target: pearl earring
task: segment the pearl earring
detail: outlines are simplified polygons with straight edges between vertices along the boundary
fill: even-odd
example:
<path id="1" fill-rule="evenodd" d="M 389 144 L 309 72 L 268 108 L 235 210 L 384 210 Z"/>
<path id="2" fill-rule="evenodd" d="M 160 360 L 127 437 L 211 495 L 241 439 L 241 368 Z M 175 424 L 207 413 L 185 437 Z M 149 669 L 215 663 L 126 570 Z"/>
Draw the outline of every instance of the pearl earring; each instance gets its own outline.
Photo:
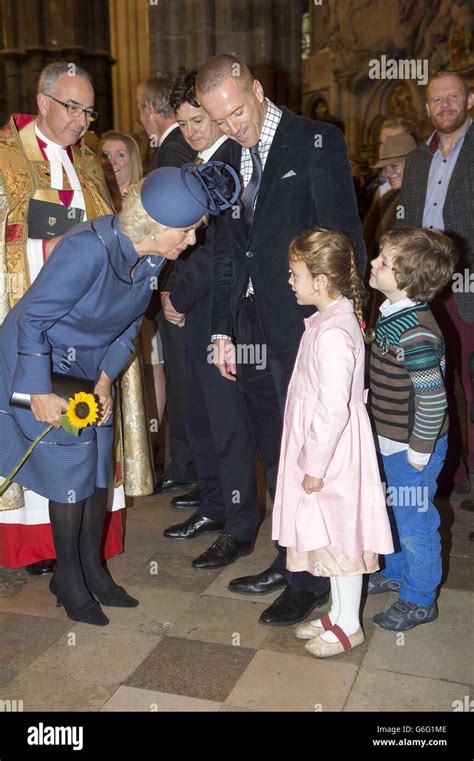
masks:
<path id="1" fill-rule="evenodd" d="M 149 236 L 151 237 L 150 238 L 151 240 L 155 240 L 156 236 L 153 234 Z"/>

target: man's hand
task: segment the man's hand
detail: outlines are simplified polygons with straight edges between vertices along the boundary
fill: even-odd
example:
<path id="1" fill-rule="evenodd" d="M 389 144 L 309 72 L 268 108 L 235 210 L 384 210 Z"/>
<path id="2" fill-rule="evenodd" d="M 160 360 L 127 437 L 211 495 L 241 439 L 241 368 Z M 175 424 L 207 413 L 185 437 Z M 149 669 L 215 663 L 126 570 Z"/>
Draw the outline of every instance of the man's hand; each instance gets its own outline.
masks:
<path id="1" fill-rule="evenodd" d="M 217 368 L 222 377 L 232 381 L 236 381 L 236 353 L 234 343 L 229 339 L 213 339 L 212 343 L 214 347 L 213 354 L 213 363 Z"/>
<path id="2" fill-rule="evenodd" d="M 111 415 L 113 410 L 112 383 L 106 374 L 103 371 L 95 387 L 94 392 L 99 398 L 99 403 L 100 419 L 97 425 L 99 427 L 107 422 Z"/>
<path id="3" fill-rule="evenodd" d="M 36 420 L 40 422 L 51 424 L 56 428 L 60 428 L 60 417 L 62 413 L 66 411 L 68 404 L 66 400 L 53 393 L 49 394 L 31 395 L 31 410 Z"/>
<path id="4" fill-rule="evenodd" d="M 176 311 L 171 302 L 170 297 L 170 291 L 164 291 L 160 293 L 162 307 L 166 320 L 175 325 L 179 327 L 183 327 L 185 323 L 185 315 Z"/>
<path id="5" fill-rule="evenodd" d="M 323 479 L 318 478 L 305 474 L 302 484 L 302 488 L 306 493 L 310 494 L 314 492 L 318 492 L 324 487 L 324 483 Z"/>
<path id="6" fill-rule="evenodd" d="M 62 238 L 64 236 L 57 236 L 55 237 L 47 240 L 45 246 L 45 257 L 48 258 L 57 244 Z"/>

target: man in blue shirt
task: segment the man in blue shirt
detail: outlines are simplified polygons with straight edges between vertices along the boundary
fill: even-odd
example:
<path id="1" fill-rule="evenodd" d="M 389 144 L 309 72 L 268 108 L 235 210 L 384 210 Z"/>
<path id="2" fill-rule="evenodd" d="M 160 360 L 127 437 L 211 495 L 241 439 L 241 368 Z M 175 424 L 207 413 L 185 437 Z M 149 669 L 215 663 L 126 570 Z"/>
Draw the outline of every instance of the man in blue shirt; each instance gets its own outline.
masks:
<path id="1" fill-rule="evenodd" d="M 407 156 L 400 200 L 405 216 L 396 223 L 398 227 L 415 226 L 442 230 L 454 240 L 459 258 L 450 293 L 436 299 L 431 306 L 446 337 L 448 370 L 456 368 L 461 379 L 466 399 L 468 440 L 467 464 L 463 459 L 459 426 L 454 425 L 456 409 L 454 398 L 454 384 L 447 382 L 451 389 L 450 417 L 453 434 L 447 461 L 449 470 L 458 491 L 469 492 L 469 484 L 466 463 L 471 470 L 474 466 L 474 411 L 473 388 L 474 346 L 474 273 L 474 127 L 469 112 L 474 104 L 474 96 L 461 76 L 455 72 L 441 71 L 429 80 L 426 92 L 426 109 L 435 130 L 428 140 Z M 466 499 L 462 507 L 474 510 L 474 502 Z"/>

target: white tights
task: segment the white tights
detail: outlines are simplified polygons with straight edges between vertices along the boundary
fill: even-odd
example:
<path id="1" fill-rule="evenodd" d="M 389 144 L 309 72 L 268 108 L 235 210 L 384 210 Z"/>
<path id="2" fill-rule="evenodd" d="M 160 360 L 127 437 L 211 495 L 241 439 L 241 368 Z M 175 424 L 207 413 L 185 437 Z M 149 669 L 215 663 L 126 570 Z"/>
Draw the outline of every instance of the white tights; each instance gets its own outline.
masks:
<path id="1" fill-rule="evenodd" d="M 354 634 L 360 627 L 359 611 L 360 607 L 362 587 L 362 575 L 357 575 L 353 576 L 343 576 L 331 577 L 330 581 L 331 585 L 331 608 L 328 614 L 332 625 L 337 624 L 344 632 L 348 636 Z M 325 631 L 320 634 L 321 638 L 328 642 L 334 643 L 339 641 L 335 635 L 329 631 Z M 316 625 L 320 625 L 320 620 L 312 622 Z"/>

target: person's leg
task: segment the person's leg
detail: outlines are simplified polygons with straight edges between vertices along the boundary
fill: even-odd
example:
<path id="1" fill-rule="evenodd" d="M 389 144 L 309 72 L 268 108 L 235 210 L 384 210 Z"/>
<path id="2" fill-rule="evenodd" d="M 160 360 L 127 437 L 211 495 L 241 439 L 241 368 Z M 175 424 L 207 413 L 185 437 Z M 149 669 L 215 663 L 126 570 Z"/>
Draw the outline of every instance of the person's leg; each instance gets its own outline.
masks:
<path id="1" fill-rule="evenodd" d="M 296 635 L 299 639 L 309 639 L 313 638 L 329 627 L 337 622 L 339 616 L 340 606 L 338 586 L 336 577 L 330 577 L 331 597 L 331 607 L 329 612 L 320 618 L 303 623 L 298 626 L 295 631 Z"/>
<path id="2" fill-rule="evenodd" d="M 56 555 L 56 570 L 54 576 L 54 586 L 58 596 L 68 609 L 75 609 L 91 597 L 86 585 L 80 560 L 79 541 L 84 505 L 84 501 L 72 504 L 66 504 L 49 500 L 49 512 Z"/>
<path id="3" fill-rule="evenodd" d="M 264 466 L 267 488 L 273 502 L 275 495 L 281 441 L 283 426 L 284 401 L 281 396 L 286 395 L 286 388 L 283 394 L 283 384 L 277 389 L 266 353 L 260 348 L 260 354 L 267 360 L 257 365 L 255 361 L 243 361 L 237 364 L 237 376 L 256 448 L 258 455 Z M 256 303 L 244 298 L 241 302 L 236 321 L 237 346 L 253 348 L 255 360 L 257 353 L 256 347 L 267 347 L 261 326 Z M 272 364 L 275 375 L 279 375 L 276 366 Z M 251 350 L 247 357 L 252 358 Z M 241 360 L 245 358 L 242 351 Z M 293 363 L 296 354 L 292 358 Z"/>
<path id="4" fill-rule="evenodd" d="M 360 629 L 360 608 L 363 576 L 361 575 L 331 577 L 331 590 L 333 590 L 333 583 L 337 588 L 337 593 L 339 605 L 337 617 L 333 615 L 329 614 L 330 619 L 333 626 L 337 625 L 344 633 L 348 638 Z M 335 643 L 339 642 L 338 637 L 329 630 L 321 632 L 321 637 L 325 642 Z"/>
<path id="5" fill-rule="evenodd" d="M 166 405 L 169 431 L 170 451 L 171 462 L 166 470 L 168 477 L 181 483 L 193 483 L 197 477 L 188 438 L 186 415 L 185 355 L 184 350 L 184 338 L 183 329 L 171 324 L 166 320 L 162 311 L 159 311 L 157 320 L 164 351 L 166 386 Z"/>
<path id="6" fill-rule="evenodd" d="M 86 585 L 80 559 L 79 542 L 84 506 L 84 501 L 72 504 L 61 503 L 50 500 L 49 505 L 49 513 L 56 555 L 56 569 L 50 583 L 50 590 L 56 596 L 58 606 L 63 605 L 67 614 L 70 619 L 95 625 L 106 625 L 110 622 L 91 595 Z"/>
<path id="7" fill-rule="evenodd" d="M 122 589 L 116 585 L 101 563 L 100 551 L 103 540 L 103 536 L 109 489 L 105 488 L 96 488 L 95 493 L 84 502 L 82 525 L 80 529 L 79 546 L 80 560 L 86 585 L 90 592 L 96 596 L 104 605 L 116 605 L 120 607 L 133 607 L 139 603 Z"/>
<path id="8" fill-rule="evenodd" d="M 245 405 L 236 383 L 223 379 L 213 366 L 204 361 L 196 361 L 196 371 L 201 377 L 203 396 L 201 403 L 205 403 L 217 458 L 217 470 L 223 494 L 225 517 L 224 531 L 243 542 L 254 542 L 259 517 L 257 501 L 256 466 L 256 452 Z"/>
<path id="9" fill-rule="evenodd" d="M 223 522 L 225 518 L 224 498 L 221 477 L 220 479 L 218 456 L 211 428 L 205 385 L 202 380 L 199 363 L 194 355 L 195 347 L 189 346 L 186 351 L 186 378 L 187 416 L 189 440 L 197 473 L 197 486 L 202 503 L 197 511 L 198 514 L 217 521 Z M 218 375 L 217 369 L 210 367 L 211 371 Z"/>
<path id="10" fill-rule="evenodd" d="M 387 511 L 389 516 L 394 542 L 394 552 L 388 555 L 383 556 L 384 560 L 383 577 L 392 581 L 400 582 L 406 567 L 405 550 L 400 541 L 398 526 L 394 509 L 397 503 L 397 495 L 399 492 L 397 485 L 397 466 L 398 464 L 397 455 L 392 455 L 386 456 L 380 455 L 379 459 L 382 467 L 387 503 Z M 391 459 L 395 456 L 396 460 Z M 404 454 L 406 458 L 406 452 Z"/>
<path id="11" fill-rule="evenodd" d="M 403 571 L 401 576 L 400 599 L 422 606 L 429 606 L 434 603 L 437 589 L 441 579 L 441 544 L 438 530 L 440 522 L 439 514 L 432 501 L 437 490 L 437 479 L 443 465 L 447 444 L 446 437 L 437 443 L 429 462 L 421 472 L 408 464 L 406 451 L 392 455 L 385 460 L 385 470 L 392 500 L 400 542 L 403 549 Z"/>
<path id="12" fill-rule="evenodd" d="M 296 350 L 269 357 L 261 348 L 258 356 L 266 359 L 266 363 L 238 363 L 237 373 L 247 410 L 257 451 L 264 465 L 268 490 L 273 501 L 275 493 L 287 390 L 296 357 Z M 327 578 L 313 576 L 307 572 L 291 573 L 286 569 L 286 551 L 277 545 L 278 552 L 268 572 L 285 577 L 293 589 L 318 595 L 327 594 L 330 586 Z M 242 299 L 236 322 L 236 334 L 238 344 L 254 347 L 267 347 L 259 319 L 257 304 L 246 299 Z"/>

